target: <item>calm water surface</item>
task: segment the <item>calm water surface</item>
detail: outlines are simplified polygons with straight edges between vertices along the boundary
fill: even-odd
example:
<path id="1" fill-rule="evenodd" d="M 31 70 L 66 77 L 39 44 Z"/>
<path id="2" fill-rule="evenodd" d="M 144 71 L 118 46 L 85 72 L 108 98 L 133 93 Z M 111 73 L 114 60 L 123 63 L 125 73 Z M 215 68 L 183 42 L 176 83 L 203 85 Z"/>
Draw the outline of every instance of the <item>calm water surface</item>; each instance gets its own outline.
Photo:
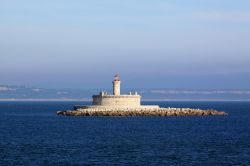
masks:
<path id="1" fill-rule="evenodd" d="M 71 109 L 74 104 L 88 104 L 90 103 L 72 102 L 0 102 L 0 166 L 9 165 L 250 165 L 250 102 L 147 102 L 144 104 L 158 104 L 165 107 L 212 108 L 228 112 L 230 116 L 190 117 L 65 117 L 56 115 L 56 111 L 60 110 Z"/>

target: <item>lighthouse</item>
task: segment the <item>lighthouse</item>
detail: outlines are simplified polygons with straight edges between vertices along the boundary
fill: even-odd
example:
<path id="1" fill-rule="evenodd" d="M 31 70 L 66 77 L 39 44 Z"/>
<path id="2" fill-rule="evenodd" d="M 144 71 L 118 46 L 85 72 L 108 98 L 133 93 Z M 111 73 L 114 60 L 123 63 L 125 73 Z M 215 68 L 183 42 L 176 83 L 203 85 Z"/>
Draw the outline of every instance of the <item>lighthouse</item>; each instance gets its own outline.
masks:
<path id="1" fill-rule="evenodd" d="M 139 107 L 141 106 L 140 102 L 141 96 L 135 92 L 136 93 L 129 92 L 131 93 L 125 94 L 121 94 L 120 89 L 121 80 L 120 82 L 120 77 L 117 73 L 117 75 L 115 75 L 112 82 L 113 86 L 113 92 L 114 93 L 110 94 L 107 92 L 101 92 L 97 95 L 94 95 L 92 96 L 93 100 L 92 104 L 94 107 L 99 105 L 99 106 L 111 108 L 111 107 L 115 108 L 120 107 Z"/>
<path id="2" fill-rule="evenodd" d="M 120 77 L 118 74 L 114 76 L 114 80 L 112 81 L 113 85 L 113 95 L 118 96 L 120 95 L 120 86 L 121 80 L 120 82 Z"/>

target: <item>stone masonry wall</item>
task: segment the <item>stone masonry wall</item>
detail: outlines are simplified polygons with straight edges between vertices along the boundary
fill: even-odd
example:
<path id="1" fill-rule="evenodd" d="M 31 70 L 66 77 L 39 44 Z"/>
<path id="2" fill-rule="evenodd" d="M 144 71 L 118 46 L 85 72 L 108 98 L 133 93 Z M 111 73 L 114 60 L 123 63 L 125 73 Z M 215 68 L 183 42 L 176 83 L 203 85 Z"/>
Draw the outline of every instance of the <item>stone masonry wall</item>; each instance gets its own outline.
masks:
<path id="1" fill-rule="evenodd" d="M 118 96 L 110 95 L 106 95 L 104 96 L 93 96 L 93 105 L 110 106 L 125 106 L 136 107 L 140 106 L 140 101 L 141 97 L 138 95 L 122 95 Z"/>

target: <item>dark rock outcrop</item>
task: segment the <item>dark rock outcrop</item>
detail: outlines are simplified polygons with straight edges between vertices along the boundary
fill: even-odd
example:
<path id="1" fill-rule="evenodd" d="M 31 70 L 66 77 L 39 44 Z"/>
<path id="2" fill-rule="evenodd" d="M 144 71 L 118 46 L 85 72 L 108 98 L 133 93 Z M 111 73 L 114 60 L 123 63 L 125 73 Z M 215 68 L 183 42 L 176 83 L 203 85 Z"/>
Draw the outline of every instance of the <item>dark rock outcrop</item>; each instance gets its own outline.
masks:
<path id="1" fill-rule="evenodd" d="M 228 115 L 228 114 L 222 111 L 210 110 L 202 110 L 198 109 L 182 108 L 183 109 L 177 108 L 161 108 L 157 109 L 141 109 L 143 110 L 137 109 L 130 109 L 125 111 L 121 109 L 122 110 L 116 109 L 112 110 L 92 109 L 82 109 L 63 111 L 58 111 L 57 113 L 58 115 L 73 116 L 201 116 L 220 115 Z"/>

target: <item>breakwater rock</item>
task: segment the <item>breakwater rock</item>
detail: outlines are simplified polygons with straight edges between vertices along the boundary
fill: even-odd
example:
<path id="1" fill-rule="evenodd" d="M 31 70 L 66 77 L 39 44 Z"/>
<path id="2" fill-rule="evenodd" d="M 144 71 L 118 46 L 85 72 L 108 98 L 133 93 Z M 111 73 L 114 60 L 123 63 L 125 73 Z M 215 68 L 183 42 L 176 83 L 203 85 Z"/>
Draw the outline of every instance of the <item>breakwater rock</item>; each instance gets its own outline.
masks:
<path id="1" fill-rule="evenodd" d="M 98 109 L 93 108 L 89 108 L 87 109 L 80 109 L 64 111 L 58 111 L 57 113 L 58 115 L 73 116 L 200 116 L 221 115 L 228 115 L 226 112 L 213 110 L 205 110 L 186 108 L 148 108 L 150 109 L 142 108 L 114 108 L 107 109 L 109 108 L 102 109 L 98 108 Z"/>

